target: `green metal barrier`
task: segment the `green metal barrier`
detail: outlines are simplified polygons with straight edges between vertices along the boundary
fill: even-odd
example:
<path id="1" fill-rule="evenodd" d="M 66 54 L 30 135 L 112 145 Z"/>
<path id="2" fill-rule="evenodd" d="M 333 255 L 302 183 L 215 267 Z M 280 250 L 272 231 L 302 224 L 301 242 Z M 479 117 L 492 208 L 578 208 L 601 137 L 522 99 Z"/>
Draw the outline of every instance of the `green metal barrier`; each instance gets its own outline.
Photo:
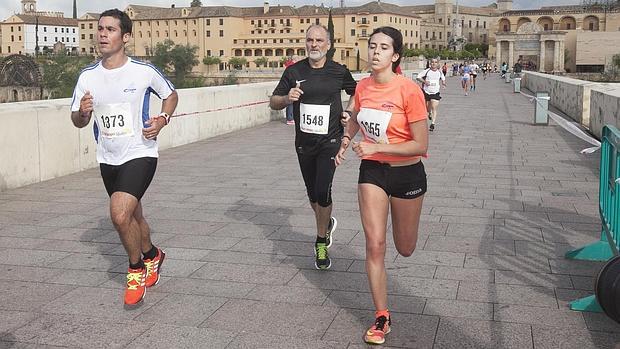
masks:
<path id="1" fill-rule="evenodd" d="M 601 236 L 599 241 L 568 252 L 564 256 L 569 259 L 596 261 L 606 261 L 619 254 L 620 232 L 620 186 L 619 182 L 620 170 L 620 155 L 618 151 L 620 143 L 620 132 L 615 126 L 607 125 L 603 128 L 601 144 L 600 178 L 599 187 L 599 209 L 602 226 Z M 571 310 L 597 312 L 603 311 L 593 295 L 570 302 Z"/>

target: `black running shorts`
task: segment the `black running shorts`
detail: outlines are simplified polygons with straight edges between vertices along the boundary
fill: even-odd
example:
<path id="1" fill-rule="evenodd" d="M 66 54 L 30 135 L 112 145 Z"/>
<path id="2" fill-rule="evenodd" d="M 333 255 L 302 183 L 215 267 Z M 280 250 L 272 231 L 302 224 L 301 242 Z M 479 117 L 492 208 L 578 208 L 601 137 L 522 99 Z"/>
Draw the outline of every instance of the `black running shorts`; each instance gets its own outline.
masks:
<path id="1" fill-rule="evenodd" d="M 431 94 L 425 93 L 427 92 L 423 90 L 423 94 L 424 94 L 425 101 L 436 100 L 438 101 L 441 100 L 440 92 L 434 93 L 435 94 Z"/>
<path id="2" fill-rule="evenodd" d="M 109 197 L 115 192 L 125 192 L 130 194 L 140 200 L 149 186 L 155 174 L 158 159 L 153 157 L 145 157 L 131 160 L 121 165 L 116 166 L 100 163 L 100 170 L 103 181 Z"/>
<path id="3" fill-rule="evenodd" d="M 308 197 L 311 203 L 317 203 L 322 207 L 328 207 L 332 204 L 331 187 L 336 168 L 334 159 L 340 147 L 340 141 L 334 139 L 326 142 L 319 142 L 313 145 L 300 146 L 296 147 L 299 164 L 306 188 Z"/>
<path id="4" fill-rule="evenodd" d="M 361 160 L 358 184 L 367 183 L 376 185 L 385 191 L 388 196 L 404 199 L 413 199 L 421 196 L 425 194 L 427 190 L 427 181 L 424 167 L 421 161 L 412 165 L 402 166 L 395 166 L 370 160 Z"/>

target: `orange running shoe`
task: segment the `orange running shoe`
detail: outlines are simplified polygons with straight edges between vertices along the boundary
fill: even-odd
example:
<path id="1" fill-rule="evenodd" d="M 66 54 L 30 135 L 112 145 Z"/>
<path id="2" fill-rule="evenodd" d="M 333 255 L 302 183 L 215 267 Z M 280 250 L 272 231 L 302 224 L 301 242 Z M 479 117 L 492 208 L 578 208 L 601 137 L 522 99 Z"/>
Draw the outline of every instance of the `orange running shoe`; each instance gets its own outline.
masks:
<path id="1" fill-rule="evenodd" d="M 127 287 L 125 291 L 124 299 L 124 303 L 128 305 L 133 305 L 138 303 L 144 298 L 146 290 L 145 284 L 146 272 L 146 268 L 133 269 L 129 268 L 127 276 Z"/>
<path id="2" fill-rule="evenodd" d="M 159 281 L 160 277 L 160 273 L 161 267 L 165 258 L 165 252 L 157 247 L 157 255 L 152 259 L 144 259 L 144 263 L 147 271 L 146 275 L 146 279 L 145 283 L 146 287 L 150 287 L 156 285 Z"/>
<path id="3" fill-rule="evenodd" d="M 383 344 L 385 341 L 385 337 L 391 330 L 391 319 L 386 317 L 382 315 L 376 318 L 375 324 L 368 329 L 364 336 L 365 342 L 371 344 Z"/>

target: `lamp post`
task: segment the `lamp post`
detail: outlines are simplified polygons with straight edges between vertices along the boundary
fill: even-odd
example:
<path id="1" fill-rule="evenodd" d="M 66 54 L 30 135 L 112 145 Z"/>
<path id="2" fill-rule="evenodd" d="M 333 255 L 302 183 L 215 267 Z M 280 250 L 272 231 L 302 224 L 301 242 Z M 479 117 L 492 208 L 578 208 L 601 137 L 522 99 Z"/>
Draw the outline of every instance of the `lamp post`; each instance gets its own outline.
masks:
<path id="1" fill-rule="evenodd" d="M 38 28 L 39 24 L 38 15 L 35 15 L 35 57 L 37 57 L 39 52 L 38 37 Z"/>

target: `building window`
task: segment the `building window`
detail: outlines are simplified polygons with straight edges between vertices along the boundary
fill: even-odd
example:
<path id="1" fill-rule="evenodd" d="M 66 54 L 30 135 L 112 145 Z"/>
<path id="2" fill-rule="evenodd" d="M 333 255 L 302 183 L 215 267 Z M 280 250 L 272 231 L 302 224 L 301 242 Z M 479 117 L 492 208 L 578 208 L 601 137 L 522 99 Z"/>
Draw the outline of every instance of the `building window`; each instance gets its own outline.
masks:
<path id="1" fill-rule="evenodd" d="M 503 25 L 503 30 L 504 32 L 508 32 L 509 30 L 508 25 L 506 24 Z"/>
<path id="2" fill-rule="evenodd" d="M 85 25 L 83 22 L 81 25 L 81 29 L 85 29 Z"/>
<path id="3" fill-rule="evenodd" d="M 47 27 L 43 27 L 43 31 L 46 32 L 47 32 Z"/>
<path id="4" fill-rule="evenodd" d="M 224 31 L 222 30 L 219 31 L 219 36 L 222 37 L 224 36 Z"/>
<path id="5" fill-rule="evenodd" d="M 14 35 L 11 35 L 11 42 L 14 42 Z"/>
<path id="6" fill-rule="evenodd" d="M 207 56 L 209 56 L 210 58 L 211 54 L 211 50 L 207 50 Z"/>
<path id="7" fill-rule="evenodd" d="M 308 24 L 310 23 L 310 19 L 308 17 L 306 20 L 307 25 Z"/>
<path id="8" fill-rule="evenodd" d="M 476 28 L 480 27 L 479 26 L 479 21 L 476 21 Z"/>
<path id="9" fill-rule="evenodd" d="M 486 21 L 483 21 L 483 28 L 487 29 L 486 28 Z"/>
<path id="10" fill-rule="evenodd" d="M 47 42 L 47 37 L 44 37 L 44 42 Z"/>
<path id="11" fill-rule="evenodd" d="M 442 32 L 439 32 L 439 39 L 442 40 Z"/>
<path id="12" fill-rule="evenodd" d="M 219 53 L 220 56 L 224 56 L 224 50 L 220 50 Z"/>
<path id="13" fill-rule="evenodd" d="M 176 19 L 174 22 L 174 25 L 178 25 L 178 23 Z"/>
<path id="14" fill-rule="evenodd" d="M 373 21 L 376 22 L 378 21 L 378 17 L 377 16 L 373 16 Z"/>
<path id="15" fill-rule="evenodd" d="M 89 39 L 94 39 L 94 34 L 89 34 Z"/>
<path id="16" fill-rule="evenodd" d="M 472 28 L 472 22 L 470 19 L 468 23 L 469 24 L 469 28 Z"/>
<path id="17" fill-rule="evenodd" d="M 224 23 L 224 19 L 220 18 L 219 21 L 219 25 L 223 25 Z"/>
<path id="18" fill-rule="evenodd" d="M 355 29 L 351 29 L 351 36 L 355 36 Z"/>
<path id="19" fill-rule="evenodd" d="M 300 24 L 303 24 L 304 23 L 304 19 L 300 19 Z"/>
<path id="20" fill-rule="evenodd" d="M 206 25 L 210 25 L 210 19 L 206 19 Z"/>
<path id="21" fill-rule="evenodd" d="M 425 33 L 425 38 L 428 39 L 429 37 L 429 33 L 427 30 Z"/>
<path id="22" fill-rule="evenodd" d="M 442 22 L 442 18 L 439 18 L 438 22 L 441 24 Z"/>
<path id="23" fill-rule="evenodd" d="M 570 30 L 571 28 L 571 23 L 567 23 L 566 28 L 566 29 Z"/>
<path id="24" fill-rule="evenodd" d="M 320 23 L 320 22 L 319 18 L 316 18 L 315 20 L 315 24 L 319 25 Z"/>
<path id="25" fill-rule="evenodd" d="M 178 37 L 178 33 L 177 30 L 174 30 L 174 36 L 177 37 Z"/>
<path id="26" fill-rule="evenodd" d="M 93 23 L 89 23 L 89 29 L 93 29 Z"/>
<path id="27" fill-rule="evenodd" d="M 206 32 L 206 36 L 208 37 L 212 36 L 210 34 L 210 32 L 208 29 Z"/>
<path id="28" fill-rule="evenodd" d="M 197 34 L 196 30 L 193 30 L 193 36 L 196 37 L 197 35 Z"/>
<path id="29" fill-rule="evenodd" d="M 543 26 L 545 31 L 546 31 L 550 30 L 547 28 L 549 28 L 548 23 L 545 23 Z"/>
<path id="30" fill-rule="evenodd" d="M 351 22 L 354 23 L 355 21 L 355 17 L 351 17 Z"/>
<path id="31" fill-rule="evenodd" d="M 84 40 L 85 40 L 85 34 L 81 34 L 81 39 Z"/>
<path id="32" fill-rule="evenodd" d="M 54 28 L 56 33 L 58 32 L 57 29 L 59 28 Z"/>

